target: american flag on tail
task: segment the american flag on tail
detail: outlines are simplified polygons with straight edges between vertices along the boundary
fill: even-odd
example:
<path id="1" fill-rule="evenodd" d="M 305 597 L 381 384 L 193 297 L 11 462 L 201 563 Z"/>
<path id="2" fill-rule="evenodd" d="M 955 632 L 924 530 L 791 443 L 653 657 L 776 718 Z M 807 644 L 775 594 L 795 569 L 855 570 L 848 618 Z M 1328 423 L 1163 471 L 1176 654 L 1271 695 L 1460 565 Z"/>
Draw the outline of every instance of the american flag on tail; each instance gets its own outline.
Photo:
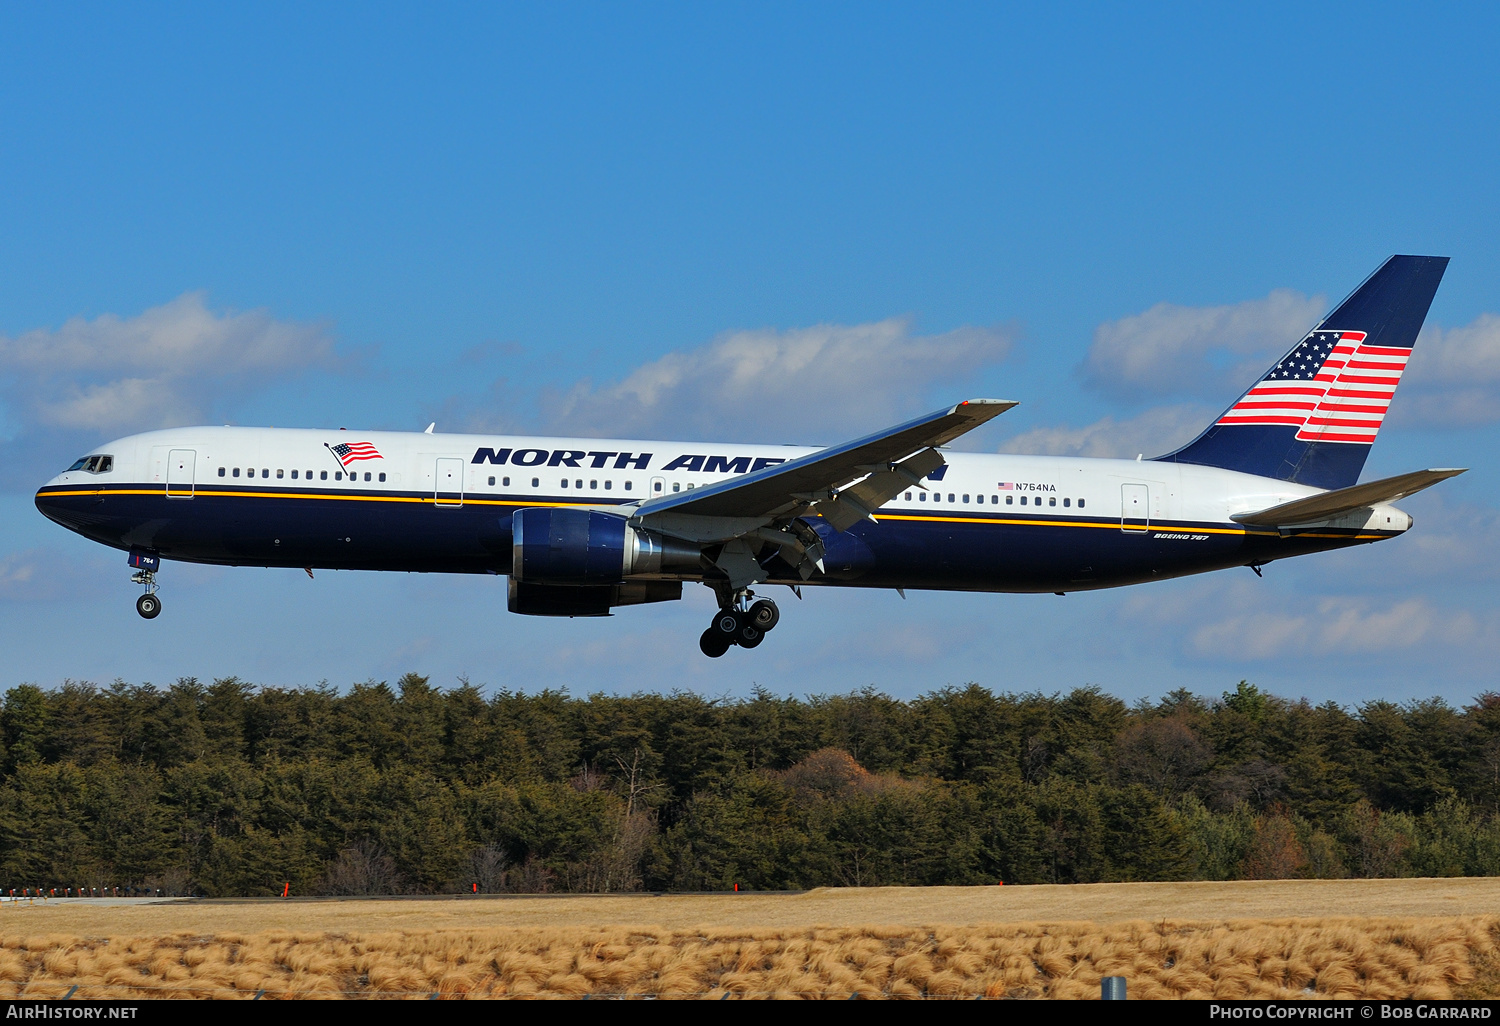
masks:
<path id="1" fill-rule="evenodd" d="M 366 442 L 339 443 L 328 447 L 344 467 L 358 461 L 384 458 L 371 443 Z"/>
<path id="2" fill-rule="evenodd" d="M 1412 349 L 1363 345 L 1367 333 L 1314 330 L 1217 422 L 1223 424 L 1297 426 L 1297 440 L 1373 444 Z"/>

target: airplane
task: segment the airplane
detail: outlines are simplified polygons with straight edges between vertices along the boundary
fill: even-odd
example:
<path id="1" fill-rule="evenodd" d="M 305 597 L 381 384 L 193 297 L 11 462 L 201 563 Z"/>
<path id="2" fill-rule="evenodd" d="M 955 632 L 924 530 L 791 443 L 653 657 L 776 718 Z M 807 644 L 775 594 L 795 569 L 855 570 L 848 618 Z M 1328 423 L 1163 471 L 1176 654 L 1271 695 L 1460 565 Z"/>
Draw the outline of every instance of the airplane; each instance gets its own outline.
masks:
<path id="1" fill-rule="evenodd" d="M 1411 528 L 1412 518 L 1391 504 L 1464 470 L 1431 469 L 1357 483 L 1448 262 L 1446 257 L 1392 256 L 1190 443 L 1154 459 L 1075 458 L 952 451 L 944 446 L 1016 406 L 1011 400 L 971 399 L 883 431 L 830 447 L 435 433 L 224 427 L 175 427 L 121 438 L 87 455 L 38 490 L 35 502 L 42 514 L 91 540 L 128 552 L 142 618 L 160 614 L 157 578 L 163 560 L 244 566 L 507 575 L 509 611 L 538 616 L 605 616 L 618 607 L 681 599 L 685 582 L 712 588 L 720 608 L 699 641 L 707 657 L 757 647 L 780 620 L 779 606 L 756 586 L 819 586 L 1056 594 L 1123 586 L 1242 566 L 1257 573 L 1274 560 L 1393 538 Z"/>

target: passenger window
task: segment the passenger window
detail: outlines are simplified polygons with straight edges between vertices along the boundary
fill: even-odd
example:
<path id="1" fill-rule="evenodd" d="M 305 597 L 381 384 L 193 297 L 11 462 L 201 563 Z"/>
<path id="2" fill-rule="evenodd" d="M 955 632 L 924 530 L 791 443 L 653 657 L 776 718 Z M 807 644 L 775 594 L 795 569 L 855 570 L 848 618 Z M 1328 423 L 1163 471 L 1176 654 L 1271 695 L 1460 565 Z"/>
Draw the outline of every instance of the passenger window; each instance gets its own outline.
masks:
<path id="1" fill-rule="evenodd" d="M 655 482 L 655 491 L 660 492 L 663 490 L 663 484 L 660 482 Z"/>
<path id="2" fill-rule="evenodd" d="M 948 502 L 951 504 L 955 502 L 955 493 L 948 493 Z"/>
<path id="3" fill-rule="evenodd" d="M 534 477 L 531 482 L 531 487 L 535 488 L 539 487 L 539 478 Z"/>
<path id="4" fill-rule="evenodd" d="M 220 467 L 218 470 L 218 477 L 226 477 L 226 468 Z"/>
<path id="5" fill-rule="evenodd" d="M 623 484 L 624 490 L 628 491 L 632 491 L 632 482 L 627 479 Z"/>
<path id="6" fill-rule="evenodd" d="M 493 487 L 496 483 L 496 479 L 493 475 L 488 478 L 488 485 Z"/>
<path id="7" fill-rule="evenodd" d="M 378 476 L 378 482 L 386 482 L 386 476 L 385 472 L 381 472 Z"/>
<path id="8" fill-rule="evenodd" d="M 1056 507 L 1057 503 L 1056 497 L 1049 497 L 1049 507 Z"/>
<path id="9" fill-rule="evenodd" d="M 611 490 L 613 481 L 606 479 L 604 483 L 604 490 Z"/>
<path id="10" fill-rule="evenodd" d="M 290 475 L 292 480 L 297 480 L 299 473 L 296 469 L 292 470 Z"/>
<path id="11" fill-rule="evenodd" d="M 367 482 L 371 481 L 372 477 L 371 472 L 364 472 L 364 480 Z"/>
<path id="12" fill-rule="evenodd" d="M 1020 499 L 1020 505 L 1026 506 L 1028 501 L 1027 496 L 1023 495 Z"/>
<path id="13" fill-rule="evenodd" d="M 681 492 L 681 487 L 680 483 L 674 482 L 673 485 L 673 492 Z"/>
<path id="14" fill-rule="evenodd" d="M 913 497 L 911 492 L 906 492 L 904 498 L 906 502 L 911 502 Z"/>
<path id="15" fill-rule="evenodd" d="M 581 489 L 583 488 L 583 479 L 578 479 L 575 483 L 576 488 Z"/>
<path id="16" fill-rule="evenodd" d="M 507 476 L 502 479 L 502 486 L 509 487 L 511 482 L 509 477 Z M 381 480 L 385 480 L 383 474 Z"/>
<path id="17" fill-rule="evenodd" d="M 1066 497 L 1063 500 L 1063 505 L 1065 508 L 1071 506 L 1071 499 Z"/>
<path id="18" fill-rule="evenodd" d="M 304 472 L 304 477 L 308 480 L 313 480 L 313 471 L 308 470 Z M 326 472 L 325 475 L 326 478 Z"/>
<path id="19" fill-rule="evenodd" d="M 927 493 L 924 491 L 918 493 L 918 501 L 925 502 L 927 498 Z"/>
<path id="20" fill-rule="evenodd" d="M 695 486 L 693 483 L 688 483 L 687 486 L 687 490 L 693 490 Z"/>
<path id="21" fill-rule="evenodd" d="M 561 479 L 561 487 L 564 489 L 568 488 L 569 484 L 568 479 Z"/>
<path id="22" fill-rule="evenodd" d="M 965 493 L 962 497 L 962 502 L 967 505 L 970 501 L 970 497 L 969 494 Z"/>
<path id="23" fill-rule="evenodd" d="M 284 470 L 278 468 L 276 475 L 278 479 L 283 479 L 285 475 Z"/>
<path id="24" fill-rule="evenodd" d="M 1083 508 L 1085 505 L 1084 499 L 1080 498 L 1078 505 L 1079 508 Z"/>
<path id="25" fill-rule="evenodd" d="M 320 480 L 327 480 L 328 476 L 328 472 L 325 470 L 320 472 Z"/>
<path id="26" fill-rule="evenodd" d="M 589 484 L 590 490 L 598 490 L 598 480 L 591 480 Z"/>
<path id="27" fill-rule="evenodd" d="M 990 503 L 993 505 L 999 504 L 999 498 L 998 494 L 992 494 L 990 498 Z"/>
<path id="28" fill-rule="evenodd" d="M 1007 505 L 1013 505 L 1013 501 L 1014 497 L 1010 495 L 1007 495 L 1005 500 Z"/>
<path id="29" fill-rule="evenodd" d="M 262 479 L 268 479 L 270 475 L 270 471 L 269 468 L 262 468 L 261 475 Z"/>
<path id="30" fill-rule="evenodd" d="M 232 475 L 235 479 L 236 478 L 240 477 L 240 468 L 236 467 L 237 468 L 233 468 Z"/>

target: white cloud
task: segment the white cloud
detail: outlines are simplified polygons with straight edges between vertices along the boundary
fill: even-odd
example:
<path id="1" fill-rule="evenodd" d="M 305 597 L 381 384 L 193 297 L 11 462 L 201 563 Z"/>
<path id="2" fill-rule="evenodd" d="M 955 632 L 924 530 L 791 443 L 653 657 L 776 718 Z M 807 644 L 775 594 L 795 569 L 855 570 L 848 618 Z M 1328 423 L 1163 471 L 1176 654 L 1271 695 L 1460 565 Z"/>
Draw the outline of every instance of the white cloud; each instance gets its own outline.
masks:
<path id="1" fill-rule="evenodd" d="M 61 429 L 109 435 L 205 420 L 228 393 L 264 386 L 273 380 L 313 369 L 335 369 L 341 364 L 332 339 L 325 327 L 279 321 L 263 310 L 219 314 L 207 309 L 203 293 L 190 293 L 128 319 L 108 313 L 92 320 L 76 317 L 55 330 L 38 329 L 13 337 L 0 335 L 0 389 L 11 419 L 27 429 Z"/>
<path id="2" fill-rule="evenodd" d="M 1281 288 L 1261 299 L 1223 306 L 1187 307 L 1162 302 L 1141 313 L 1099 325 L 1082 370 L 1088 383 L 1119 398 L 1133 399 L 1186 395 L 1227 404 L 1298 340 L 1326 312 L 1324 299 Z M 1453 427 L 1500 422 L 1500 316 L 1486 312 L 1467 325 L 1449 329 L 1430 324 L 1424 327 L 1391 413 L 1395 422 L 1438 427 Z"/>
<path id="3" fill-rule="evenodd" d="M 1087 382 L 1107 392 L 1132 398 L 1156 396 L 1190 396 L 1229 401 L 1299 340 L 1327 310 L 1324 296 L 1309 297 L 1290 289 L 1276 289 L 1265 298 L 1220 306 L 1189 307 L 1162 302 L 1141 313 L 1102 324 L 1094 331 L 1094 341 L 1083 368 Z"/>
<path id="4" fill-rule="evenodd" d="M 1118 420 L 1110 416 L 1078 428 L 1066 426 L 1035 428 L 1006 440 L 1000 447 L 1000 451 L 1010 453 L 1115 458 L 1127 458 L 1142 454 L 1153 456 L 1168 453 L 1190 441 L 1212 421 L 1216 411 L 1195 405 L 1178 405 L 1153 408 L 1133 417 Z"/>
<path id="5" fill-rule="evenodd" d="M 119 577 L 105 577 L 102 572 L 106 565 L 103 555 L 88 551 L 81 555 L 47 547 L 40 547 L 16 552 L 0 554 L 0 602 L 25 602 L 71 600 L 98 592 L 104 581 L 119 582 Z"/>
<path id="6" fill-rule="evenodd" d="M 1420 597 L 1403 600 L 1379 609 L 1360 599 L 1328 597 L 1317 600 L 1313 608 L 1300 613 L 1281 610 L 1261 610 L 1230 616 L 1197 628 L 1190 636 L 1187 647 L 1196 655 L 1215 658 L 1269 659 L 1281 656 L 1334 655 L 1364 656 L 1406 649 L 1433 642 L 1450 643 L 1470 641 L 1476 634 L 1479 624 L 1469 611 L 1442 612 Z"/>
<path id="7" fill-rule="evenodd" d="M 1459 608 L 1444 604 L 1427 595 L 1411 594 L 1385 596 L 1306 594 L 1307 579 L 1292 571 L 1294 567 L 1278 562 L 1267 569 L 1265 581 L 1223 573 L 1163 588 L 1135 588 L 1121 604 L 1122 621 L 1151 636 L 1167 639 L 1191 658 L 1224 662 L 1252 660 L 1383 657 L 1412 659 L 1439 652 L 1493 650 L 1500 639 L 1500 610 Z M 1365 547 L 1360 548 L 1367 561 L 1375 556 Z"/>
<path id="8" fill-rule="evenodd" d="M 1500 421 L 1500 317 L 1486 312 L 1465 326 L 1445 330 L 1432 324 L 1423 328 L 1391 412 L 1395 421 L 1437 427 L 1459 427 Z"/>
<path id="9" fill-rule="evenodd" d="M 830 324 L 787 330 L 763 329 L 728 333 L 699 348 L 669 354 L 637 368 L 621 380 L 597 386 L 586 380 L 543 404 L 546 428 L 588 434 L 720 437 L 727 435 L 787 442 L 832 443 L 920 411 L 934 385 L 954 386 L 952 400 L 968 397 L 958 386 L 982 367 L 1005 359 L 1015 334 L 1010 329 L 967 327 L 936 335 L 917 335 L 904 317 L 857 325 Z"/>

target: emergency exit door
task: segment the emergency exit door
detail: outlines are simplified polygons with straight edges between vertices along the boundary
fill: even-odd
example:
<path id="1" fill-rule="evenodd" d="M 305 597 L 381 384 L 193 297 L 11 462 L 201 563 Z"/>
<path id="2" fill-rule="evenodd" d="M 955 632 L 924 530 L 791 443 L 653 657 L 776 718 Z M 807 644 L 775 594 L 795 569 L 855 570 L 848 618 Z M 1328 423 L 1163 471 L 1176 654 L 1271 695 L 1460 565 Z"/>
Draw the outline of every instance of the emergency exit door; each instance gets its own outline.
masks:
<path id="1" fill-rule="evenodd" d="M 1149 529 L 1149 487 L 1144 484 L 1122 484 L 1122 507 L 1121 530 L 1130 533 L 1143 533 Z"/>
<path id="2" fill-rule="evenodd" d="M 172 449 L 168 455 L 166 490 L 166 497 L 171 498 L 192 499 L 194 494 L 195 480 L 195 463 L 196 451 L 191 449 Z"/>
<path id="3" fill-rule="evenodd" d="M 435 477 L 435 505 L 449 507 L 461 506 L 463 501 L 463 477 L 465 465 L 463 460 L 458 458 L 438 458 L 436 462 Z"/>

